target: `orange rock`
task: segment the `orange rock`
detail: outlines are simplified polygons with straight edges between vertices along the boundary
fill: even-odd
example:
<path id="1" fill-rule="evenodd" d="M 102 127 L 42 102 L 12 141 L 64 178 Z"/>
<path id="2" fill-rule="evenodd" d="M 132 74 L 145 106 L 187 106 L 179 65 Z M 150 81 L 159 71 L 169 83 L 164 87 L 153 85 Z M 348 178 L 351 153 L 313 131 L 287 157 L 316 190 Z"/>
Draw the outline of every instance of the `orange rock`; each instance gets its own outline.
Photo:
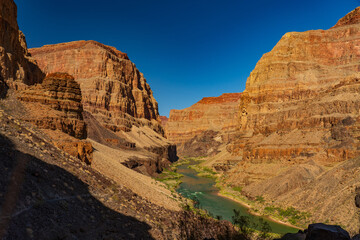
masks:
<path id="1" fill-rule="evenodd" d="M 93 157 L 93 148 L 91 143 L 90 142 L 80 141 L 56 141 L 55 144 L 56 146 L 64 151 L 77 158 L 88 164 L 91 164 Z"/>
<path id="2" fill-rule="evenodd" d="M 91 143 L 84 141 L 78 139 L 85 139 L 87 135 L 86 125 L 83 119 L 83 108 L 81 102 L 81 93 L 79 84 L 74 79 L 74 77 L 66 73 L 53 73 L 47 75 L 42 84 L 39 84 L 17 93 L 18 97 L 24 104 L 29 112 L 29 116 L 24 116 L 24 119 L 34 124 L 43 129 L 48 129 L 53 131 L 47 131 L 48 135 L 52 138 L 56 146 L 73 156 L 78 158 L 86 163 L 91 164 L 93 151 Z M 61 134 L 56 130 L 59 130 L 65 134 Z"/>
<path id="3" fill-rule="evenodd" d="M 47 45 L 42 47 L 29 50 L 37 61 L 41 69 L 46 73 L 59 72 L 67 72 L 75 77 L 76 80 L 80 85 L 82 93 L 84 109 L 93 114 L 100 123 L 113 131 L 129 131 L 133 125 L 143 124 L 136 119 L 143 118 L 149 120 L 158 120 L 158 105 L 153 96 L 152 92 L 143 75 L 129 59 L 126 54 L 119 51 L 113 48 L 94 41 L 75 41 L 77 42 L 64 43 L 53 45 Z M 153 129 L 163 133 L 163 131 L 159 123 L 148 124 L 154 128 Z"/>
<path id="4" fill-rule="evenodd" d="M 71 75 L 64 73 L 56 73 L 52 74 L 48 74 L 43 83 L 19 92 L 17 97 L 22 101 L 28 103 L 27 105 L 31 115 L 24 117 L 29 121 L 42 128 L 55 130 L 57 129 L 79 139 L 83 139 L 86 138 L 86 126 L 82 116 L 83 108 L 81 102 L 81 93 L 79 84 L 74 79 Z M 41 108 L 36 109 L 37 105 Z"/>
<path id="5" fill-rule="evenodd" d="M 306 155 L 318 155 L 318 159 L 324 159 L 325 155 L 329 157 L 329 161 L 342 161 L 359 154 L 359 140 L 360 76 L 358 72 L 360 68 L 360 27 L 359 14 L 360 8 L 357 8 L 342 19 L 332 28 L 328 30 L 315 30 L 302 33 L 286 33 L 271 52 L 264 54 L 248 78 L 245 91 L 241 96 L 240 107 L 239 136 L 233 145 L 233 153 L 244 157 L 252 161 L 260 161 L 264 159 L 283 160 L 297 158 L 301 159 Z M 333 133 L 341 130 L 346 137 L 342 139 L 334 138 Z M 345 119 L 350 119 L 351 123 L 347 124 Z"/>
<path id="6" fill-rule="evenodd" d="M 18 89 L 19 88 L 23 88 L 28 85 L 41 82 L 43 78 L 43 74 L 29 54 L 26 43 L 24 34 L 19 29 L 17 22 L 17 7 L 13 0 L 3 0 L 0 4 L 0 28 L 2 32 L 0 36 L 0 96 L 5 97 L 8 88 Z"/>
<path id="7" fill-rule="evenodd" d="M 171 110 L 169 119 L 166 125 L 166 130 L 168 139 L 178 144 L 182 144 L 205 131 L 210 130 L 223 132 L 225 135 L 236 130 L 237 124 L 238 107 L 241 93 L 226 93 L 218 97 L 208 97 L 204 98 L 197 103 L 190 107 L 182 110 Z"/>

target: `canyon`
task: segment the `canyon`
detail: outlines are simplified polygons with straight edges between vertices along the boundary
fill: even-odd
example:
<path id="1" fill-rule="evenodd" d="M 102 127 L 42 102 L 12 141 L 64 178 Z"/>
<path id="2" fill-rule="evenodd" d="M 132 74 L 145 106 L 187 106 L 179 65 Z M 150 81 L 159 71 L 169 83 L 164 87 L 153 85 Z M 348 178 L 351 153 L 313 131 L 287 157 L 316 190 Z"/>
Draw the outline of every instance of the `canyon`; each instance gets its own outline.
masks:
<path id="1" fill-rule="evenodd" d="M 168 138 L 176 143 L 181 154 L 181 146 L 191 145 L 193 149 L 202 149 L 204 145 L 213 148 L 213 140 L 208 131 L 218 130 L 217 135 L 227 136 L 227 129 L 220 125 L 229 123 L 231 133 L 228 141 L 220 139 L 217 153 L 203 151 L 203 156 L 207 157 L 203 165 L 211 167 L 219 172 L 224 178 L 225 185 L 242 187 L 242 194 L 251 199 L 261 196 L 269 203 L 284 207 L 290 206 L 313 215 L 310 220 L 341 224 L 352 232 L 357 232 L 359 224 L 356 207 L 354 204 L 355 190 L 358 186 L 360 169 L 357 163 L 360 149 L 360 77 L 359 73 L 360 65 L 360 8 L 357 8 L 344 17 L 333 27 L 327 30 L 313 30 L 305 32 L 291 32 L 284 35 L 272 50 L 262 56 L 247 80 L 245 91 L 239 95 L 239 100 L 232 106 L 231 115 L 224 115 L 219 108 L 227 112 L 226 106 L 217 105 L 206 108 L 207 114 L 200 110 L 201 101 L 189 108 L 182 110 L 172 110 L 165 128 Z M 209 123 L 219 121 L 215 128 Z M 190 156 L 199 156 L 191 152 Z M 203 132 L 207 137 L 200 137 Z"/>
<path id="2" fill-rule="evenodd" d="M 104 45 L 95 41 L 75 41 L 75 42 L 47 45 L 40 48 L 30 49 L 29 51 L 44 73 L 61 72 L 66 72 L 74 76 L 80 87 L 82 94 L 82 102 L 85 114 L 85 120 L 89 134 L 88 138 L 112 148 L 116 148 L 124 152 L 120 160 L 124 165 L 147 175 L 155 176 L 177 159 L 175 146 L 164 137 L 164 131 L 161 125 L 158 110 L 158 104 L 154 98 L 151 89 L 143 75 L 129 59 L 127 55 L 112 47 Z"/>
<path id="3" fill-rule="evenodd" d="M 17 7 L 13 0 L 0 0 L 0 64 L 1 68 L 0 83 L 0 166 L 1 172 L 0 183 L 0 239 L 7 239 L 155 239 L 187 239 L 190 233 L 198 239 L 209 238 L 225 233 L 235 233 L 233 226 L 227 222 L 207 218 L 180 207 L 187 201 L 152 178 L 177 159 L 176 146 L 165 138 L 158 111 L 158 106 L 150 88 L 142 74 L 125 54 L 113 48 L 94 41 L 79 41 L 28 50 L 25 39 L 17 24 Z"/>
<path id="4" fill-rule="evenodd" d="M 293 208 L 307 214 L 307 224 L 315 221 L 341 225 L 353 235 L 359 231 L 360 158 L 360 7 L 349 13 L 329 29 L 286 33 L 271 51 L 262 56 L 247 80 L 245 92 L 239 93 L 225 93 L 217 97 L 206 97 L 188 108 L 181 110 L 171 110 L 169 118 L 159 115 L 158 104 L 146 79 L 126 53 L 93 40 L 62 43 L 28 49 L 24 35 L 19 29 L 17 22 L 17 7 L 13 0 L 0 0 L 0 155 L 1 159 L 0 196 L 0 238 L 9 239 L 215 239 L 241 237 L 229 222 L 217 220 L 190 210 L 189 202 L 156 178 L 181 157 L 196 157 L 204 160 L 201 165 L 216 171 L 220 185 L 240 189 L 241 195 L 252 201 L 262 200 L 264 206 Z M 307 235 L 327 227 L 321 225 L 310 225 Z"/>

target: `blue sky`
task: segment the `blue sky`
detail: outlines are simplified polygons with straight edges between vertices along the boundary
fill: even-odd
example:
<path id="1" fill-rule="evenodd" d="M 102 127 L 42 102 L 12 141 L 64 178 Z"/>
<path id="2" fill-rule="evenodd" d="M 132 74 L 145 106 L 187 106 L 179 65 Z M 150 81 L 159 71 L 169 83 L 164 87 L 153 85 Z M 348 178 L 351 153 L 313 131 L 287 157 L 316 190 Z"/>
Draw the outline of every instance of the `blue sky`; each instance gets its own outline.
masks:
<path id="1" fill-rule="evenodd" d="M 150 85 L 159 104 L 160 114 L 168 116 L 170 109 L 182 109 L 190 106 L 204 97 L 221 95 L 226 92 L 240 92 L 244 90 L 247 78 L 262 55 L 270 50 L 286 32 L 330 28 L 342 17 L 355 8 L 360 5 L 360 0 L 305 0 L 301 1 L 287 0 L 259 0 L 255 1 L 239 0 L 123 0 L 15 0 L 18 7 L 18 21 L 20 29 L 25 33 L 29 48 L 58 43 L 79 40 L 95 40 L 114 47 L 126 53 L 144 75 Z"/>

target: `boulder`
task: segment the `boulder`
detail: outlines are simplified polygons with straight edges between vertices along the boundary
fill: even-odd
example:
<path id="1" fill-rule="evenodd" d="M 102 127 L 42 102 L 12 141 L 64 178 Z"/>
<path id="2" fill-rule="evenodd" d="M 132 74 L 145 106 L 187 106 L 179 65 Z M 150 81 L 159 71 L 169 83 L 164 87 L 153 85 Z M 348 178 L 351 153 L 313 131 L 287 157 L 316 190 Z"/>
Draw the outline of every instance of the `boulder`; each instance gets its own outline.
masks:
<path id="1" fill-rule="evenodd" d="M 305 240 L 351 240 L 349 233 L 343 229 L 339 226 L 333 225 L 328 225 L 320 223 L 315 223 L 317 224 L 311 224 L 309 225 Z"/>

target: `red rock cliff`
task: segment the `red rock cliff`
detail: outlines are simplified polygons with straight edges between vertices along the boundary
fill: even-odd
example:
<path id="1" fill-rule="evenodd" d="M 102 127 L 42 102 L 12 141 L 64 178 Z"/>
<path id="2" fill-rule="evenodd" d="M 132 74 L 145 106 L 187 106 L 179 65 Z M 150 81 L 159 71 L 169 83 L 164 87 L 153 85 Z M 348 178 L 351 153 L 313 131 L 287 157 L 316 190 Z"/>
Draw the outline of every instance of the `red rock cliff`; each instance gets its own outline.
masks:
<path id="1" fill-rule="evenodd" d="M 96 119 L 108 128 L 114 131 L 118 131 L 122 130 L 129 131 L 132 125 L 137 124 L 136 118 L 143 118 L 149 120 L 158 120 L 158 105 L 152 94 L 152 92 L 143 75 L 129 59 L 126 54 L 119 51 L 113 48 L 94 41 L 78 41 L 74 42 L 43 46 L 43 47 L 29 50 L 36 60 L 43 71 L 47 73 L 56 72 L 67 72 L 75 77 L 76 81 L 80 83 L 82 92 L 84 109 L 94 115 Z M 155 123 L 152 127 L 158 131 L 162 131 L 160 125 Z"/>
<path id="2" fill-rule="evenodd" d="M 309 31 L 301 33 L 293 32 L 285 34 L 271 52 L 264 54 L 247 80 L 246 89 L 241 98 L 239 128 L 240 126 L 239 138 L 233 149 L 235 154 L 241 154 L 244 158 L 252 161 L 295 160 L 307 159 L 309 155 L 325 161 L 340 161 L 351 158 L 359 154 L 358 132 L 360 112 L 360 85 L 358 72 L 360 68 L 360 27 L 358 19 L 360 8 L 358 8 L 339 21 L 335 27 L 328 30 Z"/>
<path id="3" fill-rule="evenodd" d="M 23 83 L 30 85 L 36 83 L 41 82 L 43 78 L 43 74 L 31 58 L 28 52 L 24 34 L 19 29 L 17 22 L 17 8 L 15 3 L 11 0 L 1 0 L 0 3 L 0 92 L 3 97 L 6 93 L 6 91 L 9 87 L 15 89 L 24 85 Z"/>
<path id="4" fill-rule="evenodd" d="M 359 222 L 356 216 L 357 211 L 353 202 L 355 189 L 359 182 L 360 128 L 360 20 L 360 7 L 343 17 L 332 29 L 309 31 L 301 33 L 294 32 L 285 34 L 271 52 L 264 54 L 248 78 L 245 91 L 241 96 L 240 107 L 239 130 L 232 148 L 233 154 L 243 158 L 227 174 L 227 184 L 243 186 L 242 193 L 253 199 L 260 195 L 270 204 L 285 208 L 290 206 L 302 211 L 311 212 L 312 216 L 306 221 L 330 221 L 330 223 L 343 224 L 350 232 L 358 231 Z"/>
<path id="5" fill-rule="evenodd" d="M 92 147 L 90 143 L 83 141 L 77 139 L 85 139 L 87 135 L 86 125 L 83 119 L 83 107 L 81 101 L 81 93 L 79 85 L 72 76 L 66 73 L 53 73 L 47 75 L 42 84 L 38 84 L 27 89 L 17 93 L 18 98 L 23 102 L 29 114 L 23 117 L 23 119 L 32 123 L 43 129 L 48 129 L 47 133 L 54 141 L 55 145 L 74 156 L 88 163 L 91 163 L 92 157 Z"/>
<path id="6" fill-rule="evenodd" d="M 215 136 L 218 132 L 220 135 L 219 141 L 223 141 L 228 135 L 233 133 L 237 127 L 237 123 L 239 104 L 241 93 L 226 93 L 218 97 L 208 97 L 204 98 L 197 103 L 190 107 L 182 110 L 171 110 L 169 119 L 166 125 L 166 133 L 169 140 L 175 142 L 179 147 L 179 151 L 185 150 L 181 146 L 188 142 L 193 138 L 201 134 L 206 131 L 213 131 L 211 134 Z"/>
<path id="7" fill-rule="evenodd" d="M 83 105 L 86 112 L 85 119 L 88 125 L 88 137 L 95 141 L 113 148 L 120 148 L 124 156 L 123 161 L 127 162 L 127 166 L 148 175 L 156 175 L 172 162 L 177 160 L 176 147 L 164 138 L 164 131 L 160 123 L 157 103 L 148 84 L 142 74 L 125 54 L 113 48 L 94 41 L 78 41 L 74 42 L 43 46 L 43 47 L 29 50 L 37 61 L 41 69 L 47 73 L 59 71 L 70 73 L 80 85 Z M 141 156 L 137 156 L 142 152 Z"/>

